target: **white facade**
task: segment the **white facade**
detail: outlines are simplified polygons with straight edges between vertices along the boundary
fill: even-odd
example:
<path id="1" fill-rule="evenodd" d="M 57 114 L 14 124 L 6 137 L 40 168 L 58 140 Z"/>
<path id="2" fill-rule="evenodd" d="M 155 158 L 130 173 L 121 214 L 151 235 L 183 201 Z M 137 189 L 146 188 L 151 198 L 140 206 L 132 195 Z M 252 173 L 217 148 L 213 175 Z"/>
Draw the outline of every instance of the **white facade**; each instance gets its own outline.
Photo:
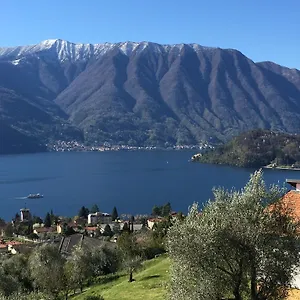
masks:
<path id="1" fill-rule="evenodd" d="M 29 221 L 31 218 L 30 210 L 25 208 L 21 209 L 20 210 L 20 217 L 22 222 L 25 221 Z"/>
<path id="2" fill-rule="evenodd" d="M 88 215 L 88 224 L 90 225 L 94 225 L 98 223 L 103 224 L 110 224 L 112 221 L 111 215 L 110 215 L 106 213 L 97 212 Z"/>

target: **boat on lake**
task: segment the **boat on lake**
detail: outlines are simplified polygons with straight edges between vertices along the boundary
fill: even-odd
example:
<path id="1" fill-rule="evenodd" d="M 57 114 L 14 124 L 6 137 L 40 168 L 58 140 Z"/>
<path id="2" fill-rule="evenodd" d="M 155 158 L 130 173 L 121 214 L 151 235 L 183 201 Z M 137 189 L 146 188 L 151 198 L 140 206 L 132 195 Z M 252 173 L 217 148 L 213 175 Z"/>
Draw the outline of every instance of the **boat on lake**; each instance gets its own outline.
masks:
<path id="1" fill-rule="evenodd" d="M 29 199 L 34 199 L 43 198 L 44 196 L 38 193 L 36 194 L 30 194 L 26 197 Z"/>

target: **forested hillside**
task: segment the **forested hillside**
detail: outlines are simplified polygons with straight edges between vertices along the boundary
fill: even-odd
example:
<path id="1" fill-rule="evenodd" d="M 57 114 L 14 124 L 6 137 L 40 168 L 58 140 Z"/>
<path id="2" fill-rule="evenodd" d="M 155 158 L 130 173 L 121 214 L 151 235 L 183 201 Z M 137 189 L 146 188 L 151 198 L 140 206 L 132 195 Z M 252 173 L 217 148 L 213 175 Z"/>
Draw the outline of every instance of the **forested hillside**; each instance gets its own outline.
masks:
<path id="1" fill-rule="evenodd" d="M 242 134 L 234 138 L 229 142 L 203 154 L 197 157 L 196 161 L 219 164 L 224 164 L 242 167 L 260 167 L 272 164 L 274 167 L 279 166 L 283 166 L 300 167 L 300 136 L 264 130 L 254 130 Z"/>

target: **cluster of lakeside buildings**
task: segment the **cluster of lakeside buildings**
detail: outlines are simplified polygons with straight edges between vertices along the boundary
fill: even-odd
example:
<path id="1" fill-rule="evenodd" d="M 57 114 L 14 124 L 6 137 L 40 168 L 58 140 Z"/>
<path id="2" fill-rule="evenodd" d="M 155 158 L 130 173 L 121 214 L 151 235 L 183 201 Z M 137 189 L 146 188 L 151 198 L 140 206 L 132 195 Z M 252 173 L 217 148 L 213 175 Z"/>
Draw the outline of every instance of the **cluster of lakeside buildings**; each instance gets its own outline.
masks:
<path id="1" fill-rule="evenodd" d="M 15 254 L 24 251 L 24 248 L 31 248 L 43 243 L 57 243 L 60 250 L 66 254 L 70 253 L 75 245 L 80 245 L 84 242 L 91 248 L 98 246 L 104 243 L 115 243 L 123 230 L 127 230 L 133 232 L 140 232 L 154 230 L 154 225 L 165 220 L 165 218 L 161 217 L 138 216 L 132 217 L 124 215 L 116 220 L 112 220 L 112 215 L 107 213 L 97 212 L 88 214 L 87 218 L 75 216 L 74 218 L 69 218 L 59 217 L 48 227 L 43 223 L 34 223 L 31 213 L 29 208 L 21 208 L 18 220 L 14 219 L 11 222 L 0 224 L 0 254 L 6 253 L 11 254 Z M 30 233 L 26 235 L 18 233 L 17 230 L 21 225 L 30 229 Z M 11 229 L 11 236 L 7 236 L 7 228 L 9 225 Z M 176 215 L 176 213 L 171 214 Z"/>
<path id="2" fill-rule="evenodd" d="M 115 243 L 122 231 L 127 230 L 138 233 L 139 232 L 155 230 L 155 224 L 162 222 L 167 218 L 148 216 L 138 216 L 135 218 L 126 216 L 113 220 L 111 214 L 101 212 L 89 213 L 86 218 L 77 216 L 71 219 L 60 217 L 53 221 L 48 228 L 42 222 L 34 224 L 29 208 L 21 208 L 20 215 L 18 220 L 14 219 L 11 223 L 4 224 L 3 220 L 0 224 L 0 253 L 4 253 L 15 254 L 22 251 L 23 248 L 33 247 L 42 243 L 57 243 L 61 252 L 66 254 L 71 253 L 72 249 L 77 245 L 85 245 L 88 247 L 96 247 L 104 243 Z M 283 203 L 284 207 L 288 208 L 294 218 L 300 222 L 300 180 L 287 179 L 286 182 L 294 188 L 286 193 L 280 201 Z M 28 226 L 31 230 L 30 234 L 24 236 L 17 234 L 15 230 L 19 226 Z M 11 226 L 11 237 L 7 237 L 7 227 Z M 176 217 L 177 213 L 172 211 L 170 217 Z"/>
<path id="3" fill-rule="evenodd" d="M 112 145 L 109 143 L 105 143 L 102 145 L 97 145 L 99 146 L 94 145 L 92 146 L 86 145 L 77 141 L 69 141 L 59 140 L 54 143 L 46 145 L 49 151 L 58 152 L 72 152 L 70 151 L 80 152 L 97 151 L 95 152 L 114 151 L 120 151 L 124 150 L 128 151 L 147 150 L 145 151 L 162 149 L 171 150 L 191 150 L 195 149 L 199 150 L 210 149 L 214 147 L 206 142 L 204 142 L 199 145 L 181 145 L 167 146 L 163 148 L 158 147 L 154 146 L 147 146 L 143 147 L 139 146 L 119 145 Z"/>

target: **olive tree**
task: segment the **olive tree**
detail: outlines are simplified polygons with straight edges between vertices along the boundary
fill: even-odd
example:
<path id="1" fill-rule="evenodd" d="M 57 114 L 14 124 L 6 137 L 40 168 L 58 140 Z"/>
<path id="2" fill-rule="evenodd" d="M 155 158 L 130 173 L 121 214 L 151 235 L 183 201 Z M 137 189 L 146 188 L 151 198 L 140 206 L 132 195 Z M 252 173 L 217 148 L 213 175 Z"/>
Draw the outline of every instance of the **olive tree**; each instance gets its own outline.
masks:
<path id="1" fill-rule="evenodd" d="M 0 294 L 0 300 L 53 300 L 53 297 L 40 293 L 24 293 L 16 292 L 18 293 L 14 293 L 9 296 L 5 296 Z"/>
<path id="2" fill-rule="evenodd" d="M 233 297 L 237 300 L 245 299 L 258 300 L 277 300 L 285 298 L 295 267 L 299 262 L 299 244 L 297 236 L 298 225 L 290 216 L 289 212 L 281 205 L 279 200 L 283 194 L 284 190 L 278 186 L 274 185 L 267 188 L 263 180 L 262 171 L 258 171 L 253 174 L 245 187 L 240 191 L 227 191 L 221 188 L 214 190 L 214 200 L 208 202 L 201 213 L 199 213 L 197 203 L 193 205 L 186 219 L 182 222 L 176 221 L 169 231 L 167 244 L 172 263 L 171 290 L 171 298 L 175 300 L 184 299 L 220 299 L 224 297 Z"/>
<path id="3" fill-rule="evenodd" d="M 85 281 L 93 275 L 92 257 L 90 251 L 81 247 L 76 247 L 72 254 L 68 259 L 66 265 L 66 267 L 69 271 L 70 276 L 69 277 L 71 284 L 74 288 L 75 291 L 77 287 L 79 287 L 81 292 L 83 291 L 83 286 Z"/>
<path id="4" fill-rule="evenodd" d="M 42 291 L 49 295 L 53 296 L 54 299 L 58 297 L 63 288 L 63 282 L 61 279 L 63 273 L 64 275 L 64 260 L 58 251 L 57 247 L 50 245 L 45 244 L 35 249 L 29 258 L 29 267 L 35 288 L 37 290 Z"/>
<path id="5" fill-rule="evenodd" d="M 137 270 L 137 269 L 141 267 L 142 259 L 141 252 L 137 243 L 136 238 L 133 233 L 123 232 L 117 241 L 117 244 L 121 259 L 123 268 L 128 272 L 129 276 L 129 282 L 133 282 L 134 281 L 133 276 L 133 272 Z"/>

